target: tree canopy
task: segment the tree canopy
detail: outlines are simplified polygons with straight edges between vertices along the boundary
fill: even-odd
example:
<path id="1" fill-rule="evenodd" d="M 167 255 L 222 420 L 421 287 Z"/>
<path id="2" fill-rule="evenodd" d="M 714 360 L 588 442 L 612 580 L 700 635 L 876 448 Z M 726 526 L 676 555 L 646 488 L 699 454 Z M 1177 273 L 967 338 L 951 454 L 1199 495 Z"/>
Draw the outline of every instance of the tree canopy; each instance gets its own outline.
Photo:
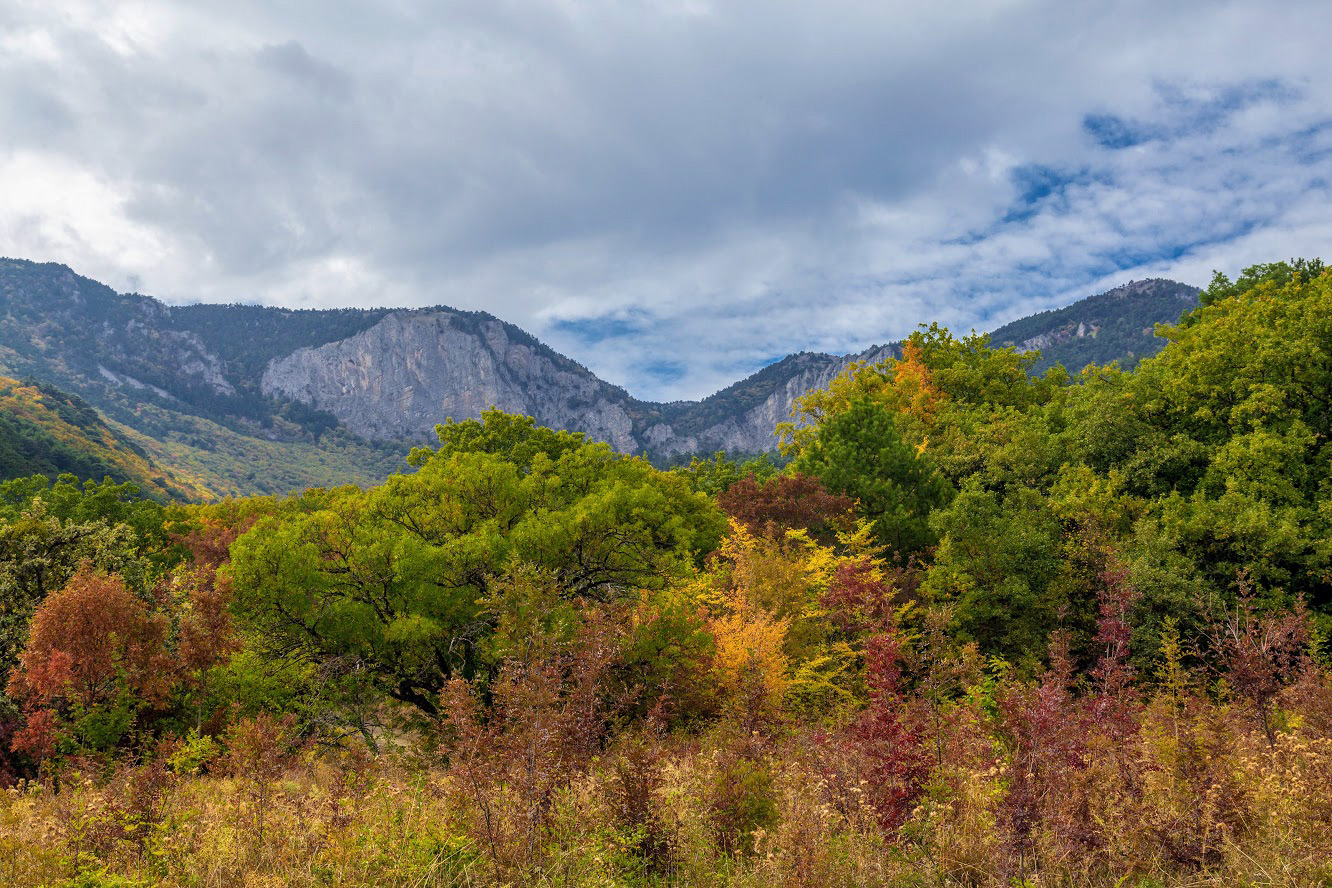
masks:
<path id="1" fill-rule="evenodd" d="M 682 478 L 655 469 L 643 459 L 621 456 L 581 435 L 536 427 L 533 420 L 491 410 L 480 419 L 439 426 L 440 448 L 413 452 L 414 473 L 397 475 L 370 492 L 352 488 L 307 493 L 276 517 L 262 521 L 235 544 L 232 568 L 242 614 L 286 650 L 315 660 L 349 655 L 366 662 L 389 694 L 431 713 L 438 691 L 455 675 L 473 676 L 486 666 L 479 661 L 478 643 L 495 618 L 487 602 L 498 582 L 520 565 L 539 567 L 566 596 L 606 602 L 665 584 L 715 547 L 725 525 L 718 509 L 706 496 L 692 492 Z"/>

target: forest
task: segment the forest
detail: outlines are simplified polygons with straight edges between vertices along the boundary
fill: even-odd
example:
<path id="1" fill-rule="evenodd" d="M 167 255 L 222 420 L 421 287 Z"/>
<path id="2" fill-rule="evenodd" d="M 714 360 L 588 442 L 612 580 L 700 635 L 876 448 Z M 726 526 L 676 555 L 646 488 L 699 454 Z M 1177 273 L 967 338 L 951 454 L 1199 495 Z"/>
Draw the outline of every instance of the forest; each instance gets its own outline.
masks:
<path id="1" fill-rule="evenodd" d="M 0 484 L 0 884 L 22 886 L 976 885 L 1332 885 L 1332 272 L 1317 260 L 1290 260 L 1217 276 L 1155 354 L 1134 365 L 1031 371 L 1041 357 L 930 326 L 911 335 L 894 362 L 857 366 L 799 400 L 776 459 L 712 457 L 670 470 L 499 410 L 438 427 L 439 446 L 412 450 L 405 469 L 378 486 L 313 488 L 295 496 L 162 504 L 128 483 L 33 475 Z"/>

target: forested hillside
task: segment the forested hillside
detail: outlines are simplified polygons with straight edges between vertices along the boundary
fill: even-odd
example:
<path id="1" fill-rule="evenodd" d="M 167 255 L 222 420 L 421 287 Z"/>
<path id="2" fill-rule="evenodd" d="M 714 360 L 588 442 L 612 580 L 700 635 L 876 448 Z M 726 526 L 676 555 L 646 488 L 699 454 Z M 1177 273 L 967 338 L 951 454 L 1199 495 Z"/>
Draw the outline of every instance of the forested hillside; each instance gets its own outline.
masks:
<path id="1" fill-rule="evenodd" d="M 0 480 L 42 474 L 52 477 L 66 473 L 87 481 L 108 478 L 123 482 L 132 482 L 148 495 L 163 499 L 196 497 L 200 492 L 166 473 L 130 437 L 108 425 L 86 401 L 36 380 L 20 381 L 0 376 Z"/>
<path id="2" fill-rule="evenodd" d="M 1031 370 L 1039 375 L 1058 362 L 1074 373 L 1091 363 L 1102 365 L 1118 362 L 1125 369 L 1132 368 L 1140 359 L 1156 354 L 1166 343 L 1154 334 L 1155 324 L 1175 324 L 1183 314 L 1197 305 L 1198 289 L 1167 280 L 1151 279 L 1130 283 L 1059 309 L 1038 313 L 1003 326 L 991 332 L 991 343 L 997 347 L 1012 345 L 1023 351 L 1040 351 L 1040 357 Z"/>
<path id="3" fill-rule="evenodd" d="M 1157 353 L 1134 366 L 1032 372 L 1040 357 L 932 326 L 913 335 L 887 363 L 857 363 L 797 402 L 797 419 L 782 429 L 784 467 L 716 458 L 667 471 L 580 435 L 496 410 L 439 427 L 437 445 L 413 450 L 410 469 L 374 487 L 340 486 L 204 505 L 159 505 L 124 486 L 26 479 L 0 486 L 0 780 L 0 883 L 20 885 L 1135 885 L 1327 884 L 1332 878 L 1332 647 L 1332 271 L 1305 260 L 1252 267 L 1234 282 L 1219 275 Z"/>
<path id="4" fill-rule="evenodd" d="M 141 294 L 120 294 L 61 265 L 0 258 L 0 372 L 56 385 L 88 402 L 198 499 L 237 494 L 288 494 L 312 486 L 377 483 L 400 466 L 409 447 L 432 440 L 434 425 L 445 418 L 476 418 L 489 406 L 532 416 L 549 427 L 581 432 L 624 453 L 645 453 L 660 465 L 685 463 L 696 454 L 772 452 L 778 443 L 773 429 L 788 418 L 796 397 L 826 384 L 854 360 L 880 362 L 900 355 L 900 343 L 876 346 L 854 355 L 803 353 L 789 356 L 699 401 L 655 403 L 638 400 L 513 325 L 487 314 L 446 308 L 297 310 L 236 304 L 169 306 Z M 1076 372 L 1090 361 L 1128 365 L 1162 345 L 1153 324 L 1174 322 L 1197 299 L 1194 287 L 1167 281 L 1137 282 L 1001 328 L 996 341 L 1043 352 L 1034 373 L 1058 361 Z"/>

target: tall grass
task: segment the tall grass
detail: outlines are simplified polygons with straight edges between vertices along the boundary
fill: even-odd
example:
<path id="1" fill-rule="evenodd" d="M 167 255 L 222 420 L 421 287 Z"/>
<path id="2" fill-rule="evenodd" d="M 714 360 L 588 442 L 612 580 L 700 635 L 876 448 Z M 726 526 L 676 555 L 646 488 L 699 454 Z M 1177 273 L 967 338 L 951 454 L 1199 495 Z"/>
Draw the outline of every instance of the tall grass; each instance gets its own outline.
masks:
<path id="1" fill-rule="evenodd" d="M 231 751 L 206 762 L 184 754 L 110 767 L 89 762 L 0 793 L 0 884 L 16 886 L 273 886 L 724 885 L 747 886 L 939 885 L 1196 886 L 1332 884 L 1332 749 L 1328 681 L 1320 675 L 1289 689 L 1274 710 L 1280 727 L 1271 734 L 1239 704 L 1165 692 L 1111 718 L 1095 717 L 1092 698 L 1049 701 L 1038 686 L 1013 686 L 1003 707 L 970 698 L 930 715 L 929 766 L 900 825 L 886 828 L 872 778 L 877 762 L 838 730 L 791 727 L 746 734 L 725 722 L 689 735 L 639 728 L 609 740 L 591 755 L 536 782 L 513 768 L 478 775 L 469 763 L 401 751 L 374 757 L 354 749 L 281 747 L 280 723 L 231 736 Z"/>

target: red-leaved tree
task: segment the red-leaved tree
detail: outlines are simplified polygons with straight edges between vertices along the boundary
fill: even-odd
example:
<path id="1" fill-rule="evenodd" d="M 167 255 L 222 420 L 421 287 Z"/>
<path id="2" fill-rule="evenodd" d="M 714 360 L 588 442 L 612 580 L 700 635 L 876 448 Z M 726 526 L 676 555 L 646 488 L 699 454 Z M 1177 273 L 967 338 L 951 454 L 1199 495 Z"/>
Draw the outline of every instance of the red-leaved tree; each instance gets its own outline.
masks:
<path id="1" fill-rule="evenodd" d="M 1311 622 L 1305 603 L 1301 599 L 1289 610 L 1262 613 L 1257 606 L 1252 584 L 1247 574 L 1241 573 L 1239 580 L 1240 593 L 1233 611 L 1229 609 L 1208 628 L 1208 639 L 1219 662 L 1220 670 L 1235 697 L 1242 701 L 1263 731 L 1270 746 L 1275 744 L 1277 731 L 1277 702 L 1284 688 L 1299 678 L 1311 636 Z"/>
<path id="2" fill-rule="evenodd" d="M 752 475 L 733 484 L 718 496 L 718 505 L 729 515 L 742 523 L 751 533 L 779 538 L 787 530 L 806 529 L 812 538 L 826 545 L 835 542 L 836 531 L 848 529 L 854 520 L 854 500 L 844 495 L 829 493 L 818 479 L 798 474 L 793 476 L 777 476 L 760 483 Z"/>
<path id="3" fill-rule="evenodd" d="M 40 758 L 50 754 L 61 734 L 67 716 L 87 714 L 101 707 L 118 706 L 128 699 L 134 705 L 154 705 L 163 702 L 171 690 L 175 669 L 165 646 L 168 625 L 163 615 L 150 613 L 147 604 L 127 589 L 119 577 L 98 572 L 85 564 L 61 590 L 47 597 L 32 619 L 28 644 L 10 678 L 8 694 L 23 701 L 27 723 L 15 736 L 12 747 Z"/>

